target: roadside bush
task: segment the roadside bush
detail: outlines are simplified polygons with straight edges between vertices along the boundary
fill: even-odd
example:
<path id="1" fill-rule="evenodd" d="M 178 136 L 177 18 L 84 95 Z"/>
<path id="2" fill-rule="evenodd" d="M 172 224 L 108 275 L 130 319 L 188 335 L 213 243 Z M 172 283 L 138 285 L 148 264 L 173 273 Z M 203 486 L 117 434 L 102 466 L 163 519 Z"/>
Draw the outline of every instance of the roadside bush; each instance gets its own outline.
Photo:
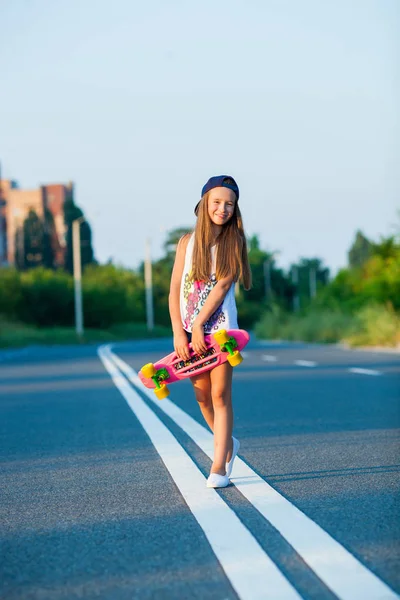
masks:
<path id="1" fill-rule="evenodd" d="M 353 324 L 353 319 L 350 315 L 337 311 L 322 311 L 320 312 L 312 312 L 308 313 L 302 317 L 295 317 L 289 322 L 284 330 L 284 335 L 285 339 L 301 340 L 313 342 L 333 343 L 339 340 L 346 334 L 352 330 Z"/>
<path id="2" fill-rule="evenodd" d="M 311 311 L 304 314 L 294 314 L 285 312 L 275 306 L 272 311 L 264 315 L 255 328 L 255 333 L 257 337 L 267 339 L 278 339 L 333 343 L 338 341 L 345 335 L 350 334 L 353 330 L 353 319 L 350 315 L 333 311 Z"/>
<path id="3" fill-rule="evenodd" d="M 238 313 L 238 319 L 239 327 L 247 330 L 251 330 L 260 318 L 261 315 L 265 312 L 266 308 L 265 303 L 252 301 L 253 302 L 246 301 L 243 296 L 246 292 L 241 291 L 239 295 L 236 300 Z"/>
<path id="4" fill-rule="evenodd" d="M 384 345 L 396 347 L 400 345 L 400 316 L 395 311 L 389 302 L 386 306 L 375 304 L 362 308 L 355 316 L 354 321 L 353 332 L 351 335 L 344 337 L 344 341 L 352 346 L 367 345 L 377 346 Z"/>
<path id="5" fill-rule="evenodd" d="M 10 268 L 0 269 L 0 313 L 8 318 L 41 327 L 74 326 L 74 281 L 70 274 L 61 270 L 54 271 L 43 267 L 38 267 L 24 271 L 18 271 Z M 83 296 L 84 326 L 91 328 L 107 328 L 117 323 L 126 322 L 145 322 L 145 310 L 144 287 L 141 277 L 131 271 L 110 265 L 101 266 L 91 265 L 86 267 L 82 278 Z"/>
<path id="6" fill-rule="evenodd" d="M 277 305 L 274 305 L 266 311 L 258 322 L 254 325 L 254 332 L 256 337 L 266 339 L 281 339 L 283 328 L 290 317 L 290 315 L 284 311 Z"/>
<path id="7" fill-rule="evenodd" d="M 74 320 L 74 310 L 73 281 L 70 275 L 63 271 L 55 271 L 41 267 L 21 272 L 20 277 L 22 299 L 18 313 L 18 316 L 23 322 L 35 324 L 42 327 L 59 325 L 64 326 L 73 324 Z"/>
<path id="8" fill-rule="evenodd" d="M 0 313 L 8 317 L 15 318 L 17 317 L 20 311 L 22 300 L 22 296 L 20 274 L 15 268 L 0 268 Z"/>
<path id="9" fill-rule="evenodd" d="M 133 272 L 110 265 L 102 266 L 88 266 L 85 270 L 83 280 L 83 293 L 84 321 L 86 327 L 92 327 L 107 328 L 114 324 L 132 321 L 140 322 L 145 320 L 144 293 L 142 280 Z"/>

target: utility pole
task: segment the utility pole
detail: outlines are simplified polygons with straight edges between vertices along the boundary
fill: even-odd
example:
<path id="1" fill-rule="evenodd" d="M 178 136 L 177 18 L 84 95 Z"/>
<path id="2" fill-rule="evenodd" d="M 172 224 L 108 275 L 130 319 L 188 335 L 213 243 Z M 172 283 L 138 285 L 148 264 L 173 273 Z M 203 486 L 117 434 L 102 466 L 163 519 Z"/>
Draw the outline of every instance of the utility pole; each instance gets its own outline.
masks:
<path id="1" fill-rule="evenodd" d="M 298 283 L 299 279 L 298 268 L 297 266 L 292 266 L 291 274 L 292 278 L 292 282 L 295 287 L 295 290 L 293 298 L 293 309 L 295 312 L 299 310 L 300 306 L 298 290 Z"/>
<path id="2" fill-rule="evenodd" d="M 151 243 L 149 238 L 146 239 L 145 262 L 144 269 L 145 279 L 146 301 L 146 307 L 147 327 L 149 331 L 152 331 L 154 327 L 153 295 L 152 286 L 152 274 L 151 251 Z"/>
<path id="3" fill-rule="evenodd" d="M 5 210 L 6 201 L 3 199 L 2 182 L 2 178 L 1 161 L 0 163 L 0 266 L 2 266 L 6 263 L 7 259 L 7 244 L 6 231 Z"/>
<path id="4" fill-rule="evenodd" d="M 74 286 L 75 300 L 75 319 L 76 333 L 80 338 L 83 334 L 83 312 L 81 272 L 81 254 L 80 231 L 80 225 L 85 219 L 83 216 L 76 219 L 72 222 L 73 261 Z"/>

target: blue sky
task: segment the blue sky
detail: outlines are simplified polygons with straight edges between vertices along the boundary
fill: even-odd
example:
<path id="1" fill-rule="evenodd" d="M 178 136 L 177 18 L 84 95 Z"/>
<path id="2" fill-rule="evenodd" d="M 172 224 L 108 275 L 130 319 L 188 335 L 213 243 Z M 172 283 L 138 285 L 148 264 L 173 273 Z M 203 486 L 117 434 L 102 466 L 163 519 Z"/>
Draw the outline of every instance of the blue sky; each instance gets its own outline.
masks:
<path id="1" fill-rule="evenodd" d="M 247 235 L 259 234 L 262 249 L 280 251 L 277 261 L 284 269 L 301 257 L 321 257 L 334 274 L 347 261 L 347 252 L 358 227 L 373 240 L 393 232 L 399 201 L 399 49 L 400 7 L 398 0 L 278 0 L 246 1 L 206 0 L 200 3 L 178 1 L 80 0 L 0 0 L 1 35 L 0 44 L 1 97 L 0 154 L 4 177 L 16 179 L 24 189 L 44 183 L 75 181 L 77 201 L 93 226 L 95 257 L 135 268 L 143 258 L 146 237 L 151 237 L 154 259 L 161 256 L 167 230 L 194 224 L 193 210 L 205 181 L 212 175 L 227 173 L 235 176 L 241 191 L 240 203 Z"/>

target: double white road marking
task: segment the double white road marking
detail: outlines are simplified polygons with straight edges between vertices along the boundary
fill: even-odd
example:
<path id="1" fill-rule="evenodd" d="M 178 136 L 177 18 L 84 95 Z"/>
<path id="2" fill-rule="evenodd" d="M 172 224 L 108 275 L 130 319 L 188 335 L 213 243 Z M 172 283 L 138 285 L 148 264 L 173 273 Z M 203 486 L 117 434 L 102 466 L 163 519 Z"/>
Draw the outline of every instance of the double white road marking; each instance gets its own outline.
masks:
<path id="1" fill-rule="evenodd" d="M 99 349 L 99 355 L 115 384 L 146 431 L 192 513 L 203 530 L 214 552 L 232 585 L 241 599 L 296 600 L 301 598 L 261 547 L 249 531 L 215 491 L 206 487 L 206 479 L 172 434 L 121 374 L 116 364 L 120 367 L 125 364 L 112 354 L 107 347 Z"/>
<path id="2" fill-rule="evenodd" d="M 176 439 L 130 384 L 128 380 L 148 396 L 151 401 L 156 402 L 152 391 L 144 388 L 136 372 L 110 350 L 109 345 L 99 348 L 99 355 L 115 384 L 146 431 L 194 516 L 203 530 L 226 575 L 240 598 L 244 600 L 268 599 L 275 600 L 300 598 L 299 594 L 287 580 L 248 530 L 215 490 L 206 488 L 204 476 Z M 282 496 L 238 457 L 235 462 L 233 483 L 242 494 L 281 534 L 327 587 L 342 600 L 396 600 L 398 596 L 325 531 Z M 158 403 L 158 407 L 165 413 L 211 458 L 213 454 L 213 435 L 173 403 L 167 399 Z"/>

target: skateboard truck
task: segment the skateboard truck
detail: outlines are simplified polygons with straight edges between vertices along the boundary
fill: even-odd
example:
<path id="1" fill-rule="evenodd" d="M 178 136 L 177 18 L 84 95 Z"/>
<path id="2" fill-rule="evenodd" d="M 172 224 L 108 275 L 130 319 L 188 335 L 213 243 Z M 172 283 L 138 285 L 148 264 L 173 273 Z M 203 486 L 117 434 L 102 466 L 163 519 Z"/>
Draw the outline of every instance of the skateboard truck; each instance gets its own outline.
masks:
<path id="1" fill-rule="evenodd" d="M 235 349 L 239 346 L 238 345 L 234 337 L 229 337 L 225 329 L 222 329 L 213 334 L 214 338 L 220 347 L 221 351 L 230 353 L 228 357 L 227 356 L 228 361 L 232 367 L 239 365 L 243 360 L 243 358 L 239 351 Z"/>
<path id="2" fill-rule="evenodd" d="M 164 368 L 160 369 L 156 371 L 153 363 L 149 363 L 144 365 L 141 370 L 144 376 L 148 378 L 153 380 L 155 387 L 154 391 L 156 395 L 159 400 L 166 398 L 169 394 L 169 390 L 166 384 L 162 382 L 169 377 L 168 369 Z"/>

